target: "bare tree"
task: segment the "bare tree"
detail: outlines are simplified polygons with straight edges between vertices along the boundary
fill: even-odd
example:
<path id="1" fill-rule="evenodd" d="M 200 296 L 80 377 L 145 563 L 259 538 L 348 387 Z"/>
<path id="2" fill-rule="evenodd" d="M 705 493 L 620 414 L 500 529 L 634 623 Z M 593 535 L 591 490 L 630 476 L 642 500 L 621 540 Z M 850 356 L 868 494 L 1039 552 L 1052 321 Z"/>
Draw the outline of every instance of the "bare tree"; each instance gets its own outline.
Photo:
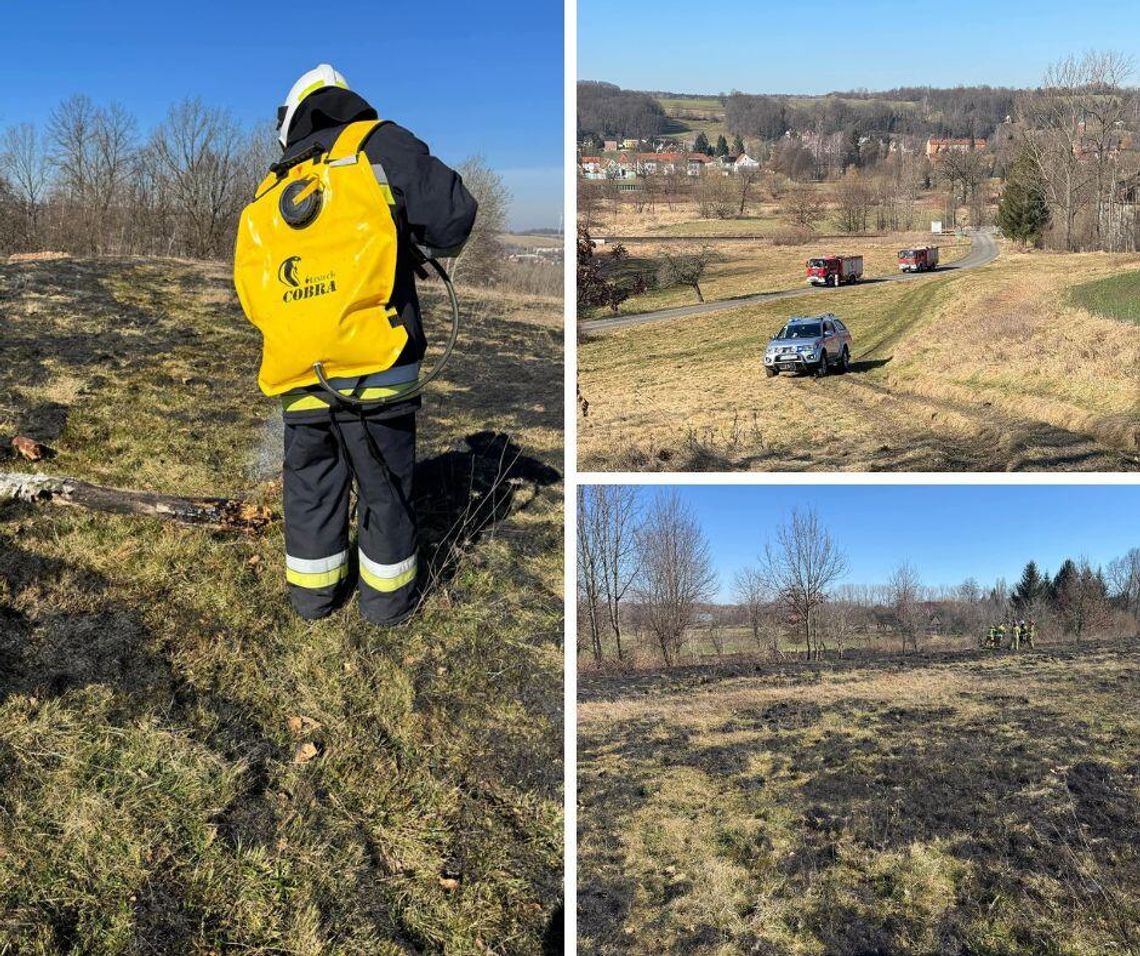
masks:
<path id="1" fill-rule="evenodd" d="M 473 228 L 461 254 L 450 262 L 450 271 L 453 279 L 461 275 L 464 281 L 473 284 L 490 284 L 499 276 L 503 259 L 502 234 L 506 232 L 510 193 L 500 175 L 491 168 L 481 156 L 466 159 L 458 168 L 464 184 L 478 204 L 478 212 Z"/>
<path id="2" fill-rule="evenodd" d="M 733 596 L 744 612 L 746 622 L 759 649 L 763 647 L 762 635 L 765 607 L 769 602 L 770 596 L 767 592 L 766 582 L 759 568 L 755 567 L 747 567 L 736 572 L 733 583 Z"/>
<path id="3" fill-rule="evenodd" d="M 665 251 L 658 269 L 657 280 L 658 288 L 667 288 L 674 285 L 690 286 L 695 292 L 699 302 L 704 302 L 700 283 L 709 265 L 720 258 L 710 246 L 703 246 L 698 249 L 677 253 Z"/>
<path id="4" fill-rule="evenodd" d="M 789 521 L 778 529 L 775 540 L 766 543 L 760 566 L 766 584 L 790 612 L 804 640 L 806 656 L 811 659 L 816 652 L 815 641 L 818 611 L 825 601 L 829 590 L 848 570 L 847 557 L 834 541 L 814 510 L 803 512 L 793 511 Z"/>
<path id="5" fill-rule="evenodd" d="M 1070 251 L 1081 247 L 1077 226 L 1082 207 L 1092 206 L 1091 241 L 1098 248 L 1112 248 L 1105 234 L 1105 211 L 1112 208 L 1119 179 L 1120 146 L 1125 133 L 1125 119 L 1134 103 L 1134 93 L 1124 91 L 1124 85 L 1132 71 L 1132 59 L 1117 52 L 1089 52 L 1080 57 L 1070 56 L 1049 67 L 1039 88 L 1020 97 L 1018 108 L 1026 153 L 1036 165 L 1056 222 L 1060 225 L 1062 247 Z"/>
<path id="6" fill-rule="evenodd" d="M 980 637 L 987 625 L 993 621 L 987 621 L 987 610 L 985 606 L 985 594 L 977 580 L 971 577 L 962 582 L 956 590 L 955 599 L 957 603 L 957 614 L 963 631 L 973 637 Z"/>
<path id="7" fill-rule="evenodd" d="M 984 185 L 989 174 L 991 160 L 984 152 L 971 147 L 970 149 L 949 151 L 939 155 L 934 167 L 937 177 L 946 186 L 947 194 L 945 215 L 949 225 L 957 225 L 958 208 L 964 204 L 968 207 L 975 226 L 982 225 L 981 218 L 984 205 Z"/>
<path id="8" fill-rule="evenodd" d="M 590 647 L 595 662 L 601 662 L 603 658 L 601 600 L 603 574 L 601 556 L 600 532 L 596 510 L 591 507 L 590 496 L 591 489 L 586 486 L 579 486 L 577 492 L 577 583 L 581 607 L 584 611 L 589 631 Z"/>
<path id="9" fill-rule="evenodd" d="M 597 182 L 580 176 L 577 182 L 577 214 L 579 227 L 589 230 L 596 224 L 596 219 L 602 203 L 601 188 Z"/>
<path id="10" fill-rule="evenodd" d="M 866 232 L 869 215 L 874 199 L 873 192 L 856 168 L 851 167 L 836 187 L 839 228 L 846 233 Z"/>
<path id="11" fill-rule="evenodd" d="M 716 583 L 708 542 L 696 519 L 675 490 L 661 490 L 655 497 L 638 534 L 639 572 L 634 588 L 645 619 L 646 627 L 656 643 L 667 667 L 675 661 L 683 648 L 686 632 L 692 624 L 697 605 L 712 596 Z"/>
<path id="12" fill-rule="evenodd" d="M 754 184 L 760 180 L 762 171 L 761 166 L 741 167 L 735 175 L 735 185 L 739 197 L 738 216 L 744 216 L 749 194 Z"/>
<path id="13" fill-rule="evenodd" d="M 698 212 L 701 218 L 731 219 L 737 208 L 737 196 L 735 186 L 727 176 L 713 172 L 707 172 L 698 187 Z"/>
<path id="14" fill-rule="evenodd" d="M 1112 593 L 1121 603 L 1126 611 L 1134 617 L 1140 620 L 1140 548 L 1132 548 L 1124 555 L 1108 563 L 1107 570 L 1107 581 Z"/>
<path id="15" fill-rule="evenodd" d="M 829 641 L 835 648 L 839 656 L 843 657 L 855 630 L 855 616 L 849 603 L 845 601 L 828 601 L 822 606 L 820 617 L 821 646 Z"/>
<path id="16" fill-rule="evenodd" d="M 614 638 L 616 652 L 619 660 L 624 658 L 622 643 L 621 604 L 637 574 L 637 531 L 638 501 L 636 488 L 628 485 L 598 485 L 592 487 L 592 508 L 597 514 L 596 524 L 603 590 L 610 629 Z"/>
<path id="17" fill-rule="evenodd" d="M 818 191 L 809 186 L 797 186 L 787 192 L 781 208 L 781 214 L 793 224 L 809 230 L 814 230 L 825 215 L 825 204 Z"/>
<path id="18" fill-rule="evenodd" d="M 65 206 L 63 219 L 68 222 L 69 248 L 91 249 L 97 245 L 97 238 L 94 234 L 90 200 L 93 194 L 95 173 L 94 144 L 94 128 L 96 124 L 96 109 L 92 100 L 87 96 L 77 95 L 61 102 L 49 116 L 46 135 L 50 160 L 56 171 L 57 186 L 61 201 Z"/>
<path id="19" fill-rule="evenodd" d="M 0 147 L 0 166 L 21 204 L 25 221 L 25 242 L 29 249 L 38 249 L 39 235 L 39 210 L 44 198 L 49 180 L 48 162 L 44 146 L 34 126 L 29 123 L 22 123 L 5 129 Z"/>
<path id="20" fill-rule="evenodd" d="M 1087 634 L 1106 626 L 1111 617 L 1111 608 L 1108 601 L 1106 584 L 1099 572 L 1094 572 L 1086 558 L 1077 565 L 1076 573 L 1066 577 L 1057 596 L 1058 607 L 1065 632 L 1073 635 L 1078 642 Z"/>
<path id="21" fill-rule="evenodd" d="M 155 161 L 161 190 L 168 200 L 180 245 L 193 257 L 208 257 L 220 254 L 231 245 L 234 222 L 255 186 L 241 174 L 249 168 L 242 154 L 249 144 L 227 111 L 207 107 L 196 99 L 188 99 L 172 107 L 152 137 L 149 150 Z"/>
<path id="22" fill-rule="evenodd" d="M 726 626 L 724 608 L 714 608 L 711 612 L 708 629 L 708 637 L 718 657 L 723 657 L 725 649 Z"/>
<path id="23" fill-rule="evenodd" d="M 918 647 L 918 635 L 923 626 L 921 596 L 921 586 L 917 569 L 908 561 L 903 561 L 895 569 L 888 582 L 891 603 L 896 625 L 902 640 L 902 649 L 905 654 L 909 642 L 917 653 Z"/>

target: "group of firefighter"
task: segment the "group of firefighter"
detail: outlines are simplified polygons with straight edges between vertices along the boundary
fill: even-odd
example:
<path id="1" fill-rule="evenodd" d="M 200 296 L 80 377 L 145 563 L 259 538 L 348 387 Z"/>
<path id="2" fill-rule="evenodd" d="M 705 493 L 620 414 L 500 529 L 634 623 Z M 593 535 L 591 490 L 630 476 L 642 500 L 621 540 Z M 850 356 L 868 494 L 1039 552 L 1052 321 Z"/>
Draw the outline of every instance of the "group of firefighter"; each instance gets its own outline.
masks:
<path id="1" fill-rule="evenodd" d="M 1012 650 L 1019 651 L 1023 645 L 1034 649 L 1036 633 L 1036 622 L 1032 619 L 1014 619 L 1008 622 L 1003 622 L 992 625 L 982 640 L 982 647 L 998 649 L 1007 647 Z"/>

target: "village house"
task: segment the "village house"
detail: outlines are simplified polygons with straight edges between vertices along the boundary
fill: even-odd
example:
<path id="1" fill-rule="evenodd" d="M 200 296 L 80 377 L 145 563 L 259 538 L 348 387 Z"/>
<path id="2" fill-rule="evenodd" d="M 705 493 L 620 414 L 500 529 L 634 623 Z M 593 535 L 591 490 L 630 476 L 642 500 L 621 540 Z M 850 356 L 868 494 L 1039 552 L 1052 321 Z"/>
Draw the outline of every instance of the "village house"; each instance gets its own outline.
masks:
<path id="1" fill-rule="evenodd" d="M 930 137 L 926 145 L 926 154 L 927 158 L 933 158 L 940 154 L 954 152 L 967 152 L 973 150 L 985 150 L 988 142 L 984 139 L 956 138 L 940 138 Z"/>
<path id="2" fill-rule="evenodd" d="M 706 165 L 713 162 L 713 158 L 700 153 L 669 152 L 637 153 L 623 151 L 610 156 L 602 155 L 584 155 L 579 157 L 578 165 L 583 178 L 590 180 L 624 180 L 644 176 L 654 176 L 680 174 L 695 177 L 700 176 Z"/>
<path id="3" fill-rule="evenodd" d="M 581 156 L 579 159 L 579 165 L 583 178 L 590 180 L 600 180 L 605 178 L 605 169 L 603 161 L 600 156 Z"/>

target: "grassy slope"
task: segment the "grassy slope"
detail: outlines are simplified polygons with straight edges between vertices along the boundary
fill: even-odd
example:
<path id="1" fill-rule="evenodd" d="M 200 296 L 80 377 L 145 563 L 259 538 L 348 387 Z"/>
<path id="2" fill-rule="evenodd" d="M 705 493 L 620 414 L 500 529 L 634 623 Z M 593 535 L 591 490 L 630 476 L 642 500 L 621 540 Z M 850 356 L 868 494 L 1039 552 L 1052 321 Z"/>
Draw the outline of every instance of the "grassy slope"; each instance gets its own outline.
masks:
<path id="1" fill-rule="evenodd" d="M 872 953 L 1086 954 L 1135 951 L 1140 945 L 1140 817 L 1135 796 L 1140 763 L 1140 645 L 1134 640 L 1073 651 L 1055 646 L 1017 656 L 976 654 L 819 667 L 789 664 L 758 676 L 718 678 L 702 671 L 623 686 L 617 677 L 580 685 L 579 736 L 579 929 L 582 949 L 599 953 L 781 954 Z"/>
<path id="2" fill-rule="evenodd" d="M 775 244 L 770 238 L 789 228 L 778 203 L 760 199 L 758 188 L 756 200 L 749 203 L 746 217 L 727 219 L 699 219 L 697 202 L 660 203 L 637 211 L 635 203 L 605 204 L 592 216 L 591 233 L 598 236 L 612 235 L 701 237 L 683 245 L 710 245 L 720 258 L 710 266 L 701 290 L 707 301 L 723 300 L 756 293 L 792 288 L 804 283 L 804 263 L 809 256 L 821 254 L 863 254 L 865 262 L 865 275 L 869 278 L 897 273 L 897 253 L 900 248 L 926 244 L 939 245 L 941 264 L 949 264 L 969 253 L 970 240 L 950 235 L 933 238 L 927 231 L 915 231 L 866 236 L 841 234 L 832 209 L 818 228 L 819 236 L 803 244 Z M 631 297 L 619 306 L 620 314 L 635 314 L 696 302 L 696 295 L 690 288 L 677 286 Z M 666 248 L 676 250 L 679 243 L 644 241 L 626 242 L 631 257 L 622 271 L 653 272 L 653 258 Z M 761 237 L 754 241 L 716 241 L 719 237 Z M 596 309 L 596 318 L 611 314 L 608 309 Z M 814 188 L 826 196 L 828 187 L 818 183 Z M 925 221 L 925 211 L 918 211 L 919 221 Z M 597 254 L 606 255 L 606 246 L 600 246 Z"/>
<path id="3" fill-rule="evenodd" d="M 802 468 L 945 470 L 1134 468 L 1140 350 L 1129 327 L 1065 304 L 1066 288 L 1136 261 L 1135 256 L 1085 255 L 1008 255 L 984 269 L 887 285 L 835 290 L 823 299 L 781 301 L 630 329 L 584 342 L 579 349 L 580 385 L 591 409 L 579 432 L 580 461 L 585 468 Z M 854 337 L 855 374 L 821 382 L 810 378 L 765 379 L 760 360 L 764 344 L 787 316 L 809 308 L 833 310 L 850 326 Z"/>
<path id="4" fill-rule="evenodd" d="M 247 537 L 55 508 L 0 508 L 0 951 L 393 953 L 434 952 L 537 953 L 561 892 L 561 508 L 560 307 L 553 301 L 464 295 L 476 301 L 457 358 L 420 417 L 425 556 L 443 573 L 417 619 L 396 631 L 365 627 L 353 605 L 315 625 L 292 617 L 284 597 L 281 526 Z M 240 315 L 224 267 L 183 262 L 66 262 L 0 267 L 0 302 L 5 324 L 5 361 L 0 371 L 0 433 L 31 432 L 60 449 L 50 470 L 114 484 L 185 493 L 246 494 L 279 508 L 277 414 L 256 392 L 257 336 Z M 464 450 L 463 437 L 485 428 L 502 429 L 523 446 L 514 503 L 498 501 L 496 518 L 454 553 L 438 545 L 474 485 L 484 493 L 495 464 Z M 308 741 L 320 750 L 315 760 L 295 765 L 294 749 Z"/>

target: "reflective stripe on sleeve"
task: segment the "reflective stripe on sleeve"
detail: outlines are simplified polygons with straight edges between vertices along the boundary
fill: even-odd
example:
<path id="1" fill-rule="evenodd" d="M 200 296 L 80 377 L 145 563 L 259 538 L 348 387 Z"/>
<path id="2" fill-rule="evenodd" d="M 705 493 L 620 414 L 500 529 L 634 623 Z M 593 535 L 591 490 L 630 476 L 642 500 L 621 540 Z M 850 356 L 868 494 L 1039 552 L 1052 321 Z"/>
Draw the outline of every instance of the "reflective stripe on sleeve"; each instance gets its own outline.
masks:
<path id="1" fill-rule="evenodd" d="M 383 592 L 393 592 L 415 580 L 417 570 L 417 558 L 415 554 L 400 562 L 393 564 L 383 564 L 370 560 L 361 549 L 359 553 L 360 569 L 360 576 L 363 581 L 375 590 Z"/>
<path id="2" fill-rule="evenodd" d="M 346 576 L 348 568 L 347 564 L 348 554 L 346 549 L 338 554 L 316 559 L 305 559 L 286 554 L 286 578 L 289 583 L 306 588 L 323 588 L 337 583 Z"/>

